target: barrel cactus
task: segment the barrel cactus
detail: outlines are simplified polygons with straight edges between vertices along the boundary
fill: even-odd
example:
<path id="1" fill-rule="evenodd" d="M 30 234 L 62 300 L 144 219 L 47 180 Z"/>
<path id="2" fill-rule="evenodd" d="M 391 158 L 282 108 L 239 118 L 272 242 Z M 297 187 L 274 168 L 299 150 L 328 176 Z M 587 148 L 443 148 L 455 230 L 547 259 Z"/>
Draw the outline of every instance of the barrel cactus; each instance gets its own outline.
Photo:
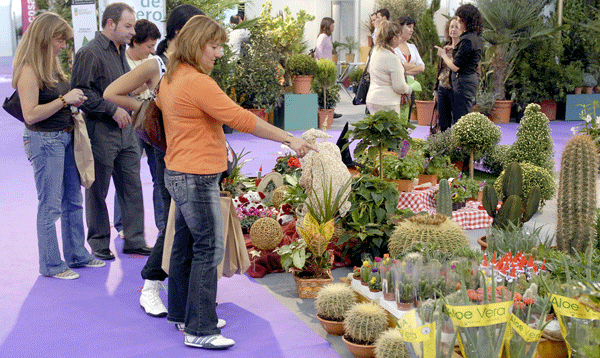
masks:
<path id="1" fill-rule="evenodd" d="M 346 312 L 344 322 L 344 327 L 346 334 L 345 338 L 351 340 L 354 344 L 372 345 L 380 335 L 388 326 L 388 319 L 387 312 L 379 305 L 373 302 L 365 302 L 361 303 L 356 303 Z"/>
<path id="2" fill-rule="evenodd" d="M 323 287 L 316 296 L 315 306 L 317 310 L 317 315 L 324 319 L 332 321 L 343 321 L 345 312 L 358 300 L 353 290 L 349 285 L 341 283 L 332 283 Z"/>
<path id="3" fill-rule="evenodd" d="M 450 252 L 463 247 L 469 247 L 469 242 L 465 233 L 461 226 L 444 215 L 437 213 L 433 215 L 416 215 L 411 217 L 397 225 L 389 240 L 388 246 L 389 252 L 391 257 L 396 257 L 400 254 L 410 249 L 415 242 L 432 243 L 437 243 L 440 250 Z"/>
<path id="4" fill-rule="evenodd" d="M 487 212 L 493 219 L 492 225 L 497 227 L 506 228 L 510 227 L 509 222 L 515 227 L 519 227 L 525 222 L 529 220 L 537 212 L 540 204 L 541 194 L 539 186 L 535 185 L 529 190 L 527 196 L 523 197 L 523 172 L 521 166 L 517 163 L 512 162 L 508 165 L 505 170 L 502 178 L 497 180 L 501 183 L 502 206 L 497 210 L 499 203 L 496 188 L 489 184 L 484 187 L 482 205 Z M 543 170 L 543 168 L 538 169 Z"/>
<path id="5" fill-rule="evenodd" d="M 572 138 L 567 144 L 562 154 L 557 203 L 557 222 L 556 233 L 557 245 L 560 250 L 571 253 L 575 251 L 583 252 L 594 242 L 596 234 L 594 226 L 596 215 L 595 211 L 596 203 L 596 182 L 598 170 L 598 155 L 595 145 L 588 136 L 579 135 Z"/>
<path id="6" fill-rule="evenodd" d="M 450 186 L 448 180 L 442 179 L 439 184 L 439 188 L 437 198 L 436 209 L 437 213 L 442 214 L 452 219 L 452 202 Z"/>
<path id="7" fill-rule="evenodd" d="M 253 246 L 259 250 L 272 250 L 279 246 L 283 237 L 283 231 L 280 224 L 275 219 L 266 217 L 257 220 L 252 226 L 250 230 L 250 238 Z"/>
<path id="8" fill-rule="evenodd" d="M 409 358 L 410 356 L 408 352 L 402 336 L 398 328 L 391 328 L 383 332 L 380 336 L 375 343 L 375 358 Z"/>

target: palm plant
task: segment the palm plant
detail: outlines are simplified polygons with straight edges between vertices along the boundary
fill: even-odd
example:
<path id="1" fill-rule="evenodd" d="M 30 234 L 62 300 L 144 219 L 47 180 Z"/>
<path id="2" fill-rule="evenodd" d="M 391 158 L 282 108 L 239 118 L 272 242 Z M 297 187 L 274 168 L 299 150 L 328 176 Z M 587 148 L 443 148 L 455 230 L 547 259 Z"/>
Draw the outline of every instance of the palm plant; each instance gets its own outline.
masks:
<path id="1" fill-rule="evenodd" d="M 493 72 L 493 91 L 501 98 L 505 98 L 505 84 L 507 79 L 511 74 L 521 51 L 528 47 L 534 39 L 551 35 L 561 28 L 545 22 L 542 16 L 542 10 L 548 4 L 548 0 L 517 0 L 511 1 L 477 0 L 476 5 L 481 13 L 484 26 L 483 38 L 491 45 L 493 50 L 491 64 Z"/>

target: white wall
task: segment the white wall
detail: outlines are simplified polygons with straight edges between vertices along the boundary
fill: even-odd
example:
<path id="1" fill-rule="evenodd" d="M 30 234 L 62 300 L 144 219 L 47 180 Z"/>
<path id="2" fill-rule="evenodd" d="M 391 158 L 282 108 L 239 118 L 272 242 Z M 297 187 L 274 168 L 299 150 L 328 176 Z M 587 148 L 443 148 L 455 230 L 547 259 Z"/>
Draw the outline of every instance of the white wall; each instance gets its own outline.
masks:
<path id="1" fill-rule="evenodd" d="M 11 5 L 11 1 L 4 1 L 0 3 L 0 25 L 0 47 L 0 56 L 13 56 L 16 48 L 16 34 L 13 22 Z M 20 6 L 20 1 L 16 0 Z"/>

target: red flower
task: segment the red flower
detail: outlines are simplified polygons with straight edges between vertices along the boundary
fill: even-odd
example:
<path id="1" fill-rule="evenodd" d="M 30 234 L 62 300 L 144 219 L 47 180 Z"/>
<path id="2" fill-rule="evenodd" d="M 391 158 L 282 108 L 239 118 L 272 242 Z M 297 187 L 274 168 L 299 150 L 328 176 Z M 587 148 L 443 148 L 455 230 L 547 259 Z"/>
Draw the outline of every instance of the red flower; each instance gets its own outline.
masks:
<path id="1" fill-rule="evenodd" d="M 301 168 L 301 165 L 299 159 L 294 157 L 290 157 L 288 160 L 288 166 L 294 168 Z"/>

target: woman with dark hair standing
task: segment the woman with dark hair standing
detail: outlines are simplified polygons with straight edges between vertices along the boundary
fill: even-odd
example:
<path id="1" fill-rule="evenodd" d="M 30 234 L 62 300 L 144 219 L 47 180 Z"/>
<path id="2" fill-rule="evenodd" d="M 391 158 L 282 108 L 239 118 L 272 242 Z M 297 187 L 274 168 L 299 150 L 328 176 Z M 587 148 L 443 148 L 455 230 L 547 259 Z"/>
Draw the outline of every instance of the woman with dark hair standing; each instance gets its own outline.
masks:
<path id="1" fill-rule="evenodd" d="M 326 59 L 332 60 L 333 48 L 333 44 L 331 39 L 331 35 L 334 29 L 334 19 L 327 17 L 322 19 L 320 26 L 320 31 L 319 35 L 317 39 L 315 50 L 315 56 L 317 60 L 325 58 Z"/>
<path id="2" fill-rule="evenodd" d="M 483 30 L 483 25 L 480 12 L 474 5 L 470 4 L 460 5 L 455 14 L 458 20 L 459 31 L 461 31 L 460 40 L 452 52 L 452 60 L 446 53 L 444 48 L 437 46 L 438 55 L 452 71 L 451 80 L 454 98 L 452 102 L 452 110 L 453 120 L 457 121 L 466 114 L 471 112 L 475 101 L 479 81 L 478 68 L 483 52 L 483 41 L 480 36 Z"/>
<path id="3" fill-rule="evenodd" d="M 452 110 L 453 92 L 450 80 L 451 70 L 440 57 L 440 59 L 438 66 L 437 79 L 434 89 L 434 95 L 436 98 L 439 117 L 439 126 L 441 131 L 444 131 L 449 128 L 455 123 L 452 116 Z M 456 46 L 458 44 L 461 33 L 460 31 L 457 17 L 455 16 L 448 20 L 445 27 L 446 43 L 443 45 L 447 56 L 452 57 L 452 51 Z"/>
<path id="4" fill-rule="evenodd" d="M 422 73 L 425 69 L 425 65 L 418 51 L 417 47 L 413 44 L 408 42 L 412 37 L 416 23 L 411 17 L 402 17 L 397 21 L 401 27 L 402 33 L 398 45 L 395 49 L 395 53 L 399 56 L 404 67 L 405 73 L 408 76 L 413 76 Z"/>
<path id="5" fill-rule="evenodd" d="M 145 85 L 151 90 L 155 89 L 166 70 L 166 64 L 170 55 L 174 50 L 175 39 L 180 31 L 190 18 L 196 15 L 204 15 L 201 10 L 192 5 L 183 4 L 174 8 L 167 21 L 167 37 L 158 44 L 157 55 L 142 63 L 110 84 L 104 91 L 104 98 L 124 108 L 134 111 L 139 109 L 142 102 L 128 94 Z M 147 261 L 141 273 L 144 283 L 140 298 L 140 305 L 149 316 L 165 317 L 168 311 L 160 299 L 159 292 L 163 287 L 162 281 L 167 278 L 167 274 L 162 268 L 162 261 L 165 233 L 165 226 L 167 222 L 171 197 L 164 184 L 165 154 L 159 150 L 154 149 L 155 166 L 156 174 L 155 178 L 162 202 L 163 214 L 161 222 L 162 226 L 159 230 L 159 235 Z"/>

